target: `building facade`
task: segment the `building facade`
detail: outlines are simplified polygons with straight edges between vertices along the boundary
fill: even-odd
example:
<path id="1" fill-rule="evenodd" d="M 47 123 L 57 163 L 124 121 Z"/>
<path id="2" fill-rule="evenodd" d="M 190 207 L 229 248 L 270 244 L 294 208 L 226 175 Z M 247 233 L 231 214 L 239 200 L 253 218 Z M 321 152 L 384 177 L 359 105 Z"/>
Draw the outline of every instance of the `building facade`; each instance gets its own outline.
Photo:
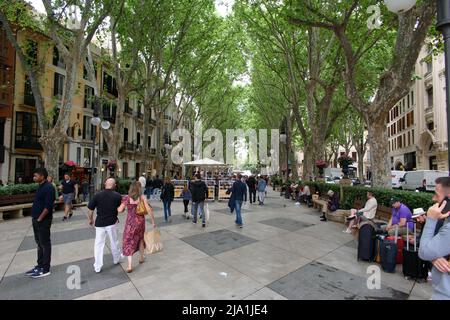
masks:
<path id="1" fill-rule="evenodd" d="M 35 103 L 30 84 L 18 57 L 0 29 L 0 164 L 1 180 L 16 183 L 20 177 L 24 183 L 32 182 L 33 170 L 37 167 L 45 165 L 43 150 L 39 142 L 40 134 Z M 90 174 L 92 166 L 98 169 L 98 184 L 107 177 L 108 147 L 99 127 L 92 127 L 94 87 L 98 86 L 101 97 L 107 98 L 101 107 L 100 116 L 111 123 L 111 130 L 115 127 L 118 94 L 115 80 L 108 67 L 100 62 L 101 50 L 91 44 L 93 54 L 96 80 L 89 79 L 83 63 L 78 66 L 77 88 L 73 97 L 67 139 L 60 153 L 60 166 L 69 161 L 75 162 L 79 170 L 85 169 L 85 173 Z M 120 144 L 117 175 L 121 178 L 135 178 L 144 173 L 155 176 L 158 169 L 156 160 L 160 153 L 157 128 L 161 127 L 162 131 L 171 133 L 178 115 L 175 105 L 168 108 L 163 119 L 156 119 L 154 110 L 152 110 L 149 119 L 145 122 L 143 104 L 136 95 L 131 94 L 127 99 L 124 112 L 124 122 Z M 27 50 L 26 54 L 40 70 L 39 81 L 44 102 L 46 115 L 52 121 L 56 122 L 65 81 L 65 63 L 50 38 L 45 35 L 21 29 L 16 32 L 16 38 L 19 44 Z M 148 126 L 148 143 L 144 147 L 144 126 Z M 145 155 L 147 160 L 147 168 L 142 168 Z"/>
<path id="2" fill-rule="evenodd" d="M 415 67 L 415 79 L 410 91 L 390 112 L 387 127 L 389 139 L 389 154 L 392 170 L 448 170 L 448 157 L 447 152 L 448 148 L 446 114 L 445 71 L 444 54 L 433 56 L 426 46 L 422 49 Z"/>

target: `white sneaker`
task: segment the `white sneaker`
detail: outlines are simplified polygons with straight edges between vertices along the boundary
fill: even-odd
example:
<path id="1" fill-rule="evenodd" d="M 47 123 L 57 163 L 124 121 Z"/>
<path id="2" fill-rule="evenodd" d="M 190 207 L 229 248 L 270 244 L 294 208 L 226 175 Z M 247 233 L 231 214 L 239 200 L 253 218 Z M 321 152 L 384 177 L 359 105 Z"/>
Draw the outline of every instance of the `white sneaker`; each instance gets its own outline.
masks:
<path id="1" fill-rule="evenodd" d="M 351 231 L 346 229 L 347 230 L 343 230 L 344 233 L 351 234 L 352 232 Z"/>

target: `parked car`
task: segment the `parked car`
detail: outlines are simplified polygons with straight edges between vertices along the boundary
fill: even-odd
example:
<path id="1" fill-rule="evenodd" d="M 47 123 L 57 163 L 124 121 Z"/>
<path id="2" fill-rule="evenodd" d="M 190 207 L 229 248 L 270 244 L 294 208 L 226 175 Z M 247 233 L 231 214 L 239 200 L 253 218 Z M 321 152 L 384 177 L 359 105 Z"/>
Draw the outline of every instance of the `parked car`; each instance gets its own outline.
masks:
<path id="1" fill-rule="evenodd" d="M 422 186 L 422 181 L 425 179 L 427 183 L 426 187 L 426 191 L 433 192 L 435 188 L 435 180 L 440 177 L 444 177 L 449 176 L 449 171 L 427 170 L 420 170 L 416 171 L 410 171 L 406 172 L 405 176 L 399 180 L 403 183 L 402 187 L 406 190 L 410 190 L 414 191 Z"/>
<path id="2" fill-rule="evenodd" d="M 395 170 L 391 171 L 392 187 L 392 188 L 397 189 L 403 189 L 403 179 L 406 173 L 406 171 L 393 171 Z"/>
<path id="3" fill-rule="evenodd" d="M 325 182 L 328 184 L 335 184 L 335 180 L 331 177 L 327 176 L 325 178 Z"/>

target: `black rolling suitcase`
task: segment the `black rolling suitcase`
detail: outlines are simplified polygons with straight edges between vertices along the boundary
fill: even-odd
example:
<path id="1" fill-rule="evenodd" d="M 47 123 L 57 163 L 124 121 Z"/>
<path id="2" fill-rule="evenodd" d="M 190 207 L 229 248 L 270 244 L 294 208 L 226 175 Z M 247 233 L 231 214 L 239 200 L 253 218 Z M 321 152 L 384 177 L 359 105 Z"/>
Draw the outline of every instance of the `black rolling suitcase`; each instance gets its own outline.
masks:
<path id="1" fill-rule="evenodd" d="M 405 278 L 422 279 L 427 279 L 428 275 L 428 270 L 427 263 L 421 259 L 420 259 L 418 255 L 416 233 L 416 224 L 414 224 L 414 248 L 410 250 L 409 237 L 409 233 L 407 230 L 407 242 L 406 246 L 403 250 L 403 274 Z"/>
<path id="2" fill-rule="evenodd" d="M 371 262 L 374 261 L 375 243 L 375 231 L 374 227 L 370 224 L 365 224 L 359 229 L 358 246 L 358 254 L 357 259 Z"/>
<path id="3" fill-rule="evenodd" d="M 390 273 L 394 273 L 396 268 L 397 256 L 397 245 L 396 241 L 395 241 L 384 239 L 381 244 L 380 252 L 381 262 L 381 266 L 383 270 L 384 271 Z M 398 228 L 396 228 L 395 239 L 397 239 L 398 235 Z"/>

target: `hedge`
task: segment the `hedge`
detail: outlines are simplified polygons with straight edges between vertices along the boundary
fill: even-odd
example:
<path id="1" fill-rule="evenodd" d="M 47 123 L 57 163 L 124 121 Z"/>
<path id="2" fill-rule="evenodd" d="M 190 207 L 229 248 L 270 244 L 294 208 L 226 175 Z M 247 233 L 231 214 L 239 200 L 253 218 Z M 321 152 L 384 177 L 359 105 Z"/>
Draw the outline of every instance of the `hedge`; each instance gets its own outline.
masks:
<path id="1" fill-rule="evenodd" d="M 123 195 L 128 194 L 129 188 L 132 182 L 132 180 L 120 179 L 118 179 L 117 182 L 117 187 L 118 187 L 117 191 L 121 194 Z"/>
<path id="2" fill-rule="evenodd" d="M 432 200 L 433 194 L 431 193 L 421 193 L 409 191 L 398 190 L 378 188 L 370 188 L 362 186 L 342 186 L 343 194 L 343 201 L 341 201 L 340 206 L 343 209 L 351 209 L 353 206 L 356 200 L 366 201 L 367 197 L 366 198 L 367 191 L 373 191 L 379 205 L 390 207 L 390 200 L 392 197 L 396 197 L 401 200 L 401 202 L 407 206 L 412 210 L 416 208 L 422 208 L 425 210 L 434 204 Z M 330 190 L 340 193 L 342 187 L 338 184 L 331 184 L 312 182 L 306 182 L 304 183 L 310 187 L 312 194 L 317 192 L 321 195 L 325 195 Z"/>
<path id="3" fill-rule="evenodd" d="M 18 184 L 2 186 L 0 188 L 0 196 L 6 196 L 22 194 L 30 194 L 35 193 L 38 187 L 38 184 L 34 183 L 32 184 Z"/>

